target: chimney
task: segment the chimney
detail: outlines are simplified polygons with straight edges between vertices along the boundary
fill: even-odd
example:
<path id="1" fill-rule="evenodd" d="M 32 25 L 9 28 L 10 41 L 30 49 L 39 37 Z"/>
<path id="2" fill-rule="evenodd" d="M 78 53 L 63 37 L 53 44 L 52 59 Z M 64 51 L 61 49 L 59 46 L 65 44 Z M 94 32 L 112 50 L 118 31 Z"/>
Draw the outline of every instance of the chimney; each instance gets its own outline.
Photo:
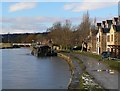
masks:
<path id="1" fill-rule="evenodd" d="M 105 21 L 102 21 L 103 28 L 107 27 L 106 26 Z"/>
<path id="2" fill-rule="evenodd" d="M 116 17 L 115 16 L 113 20 L 115 21 L 113 22 L 115 26 L 116 25 L 118 24 L 118 18 Z"/>
<path id="3" fill-rule="evenodd" d="M 98 30 L 101 26 L 101 23 L 97 23 Z"/>
<path id="4" fill-rule="evenodd" d="M 108 20 L 106 21 L 107 23 L 107 28 L 110 28 L 112 24 L 112 20 Z"/>
<path id="5" fill-rule="evenodd" d="M 101 27 L 101 23 L 97 23 L 97 26 L 100 27 Z"/>

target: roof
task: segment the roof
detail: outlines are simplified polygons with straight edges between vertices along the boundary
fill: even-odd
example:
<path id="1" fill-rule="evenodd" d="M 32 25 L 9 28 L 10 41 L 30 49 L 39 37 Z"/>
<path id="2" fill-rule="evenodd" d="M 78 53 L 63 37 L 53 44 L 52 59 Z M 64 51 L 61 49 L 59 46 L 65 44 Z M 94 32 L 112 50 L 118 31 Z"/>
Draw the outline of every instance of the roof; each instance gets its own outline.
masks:
<path id="1" fill-rule="evenodd" d="M 120 32 L 120 25 L 113 25 L 113 28 L 117 31 L 115 32 Z"/>
<path id="2" fill-rule="evenodd" d="M 110 29 L 111 28 L 102 28 L 102 32 L 105 33 L 109 33 Z"/>

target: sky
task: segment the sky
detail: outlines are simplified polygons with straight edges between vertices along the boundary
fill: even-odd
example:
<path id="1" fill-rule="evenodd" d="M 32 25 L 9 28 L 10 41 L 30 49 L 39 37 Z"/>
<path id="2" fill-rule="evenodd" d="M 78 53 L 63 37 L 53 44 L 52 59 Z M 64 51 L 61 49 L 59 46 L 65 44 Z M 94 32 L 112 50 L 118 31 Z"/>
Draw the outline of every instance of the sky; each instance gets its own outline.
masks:
<path id="1" fill-rule="evenodd" d="M 20 0 L 22 1 L 16 0 L 9 0 L 9 3 L 8 0 L 2 0 L 4 1 L 0 2 L 0 5 L 2 9 L 0 9 L 0 24 L 1 28 L 0 30 L 0 34 L 15 33 L 33 33 L 42 32 L 46 32 L 47 28 L 51 27 L 53 24 L 54 23 L 58 21 L 63 22 L 65 22 L 66 19 L 69 19 L 72 23 L 73 26 L 76 26 L 80 24 L 83 14 L 87 12 L 88 10 L 91 19 L 93 19 L 96 17 L 97 22 L 100 22 L 107 19 L 111 19 L 118 16 L 118 1 L 116 0 L 109 1 L 111 0 L 106 1 L 98 0 L 90 0 L 92 1 L 86 0 L 76 0 L 76 2 L 71 1 L 67 0 L 68 1 L 61 0 L 61 2 L 56 0 L 45 0 L 37 1 L 33 0 L 28 2 L 28 0 L 26 1 Z"/>

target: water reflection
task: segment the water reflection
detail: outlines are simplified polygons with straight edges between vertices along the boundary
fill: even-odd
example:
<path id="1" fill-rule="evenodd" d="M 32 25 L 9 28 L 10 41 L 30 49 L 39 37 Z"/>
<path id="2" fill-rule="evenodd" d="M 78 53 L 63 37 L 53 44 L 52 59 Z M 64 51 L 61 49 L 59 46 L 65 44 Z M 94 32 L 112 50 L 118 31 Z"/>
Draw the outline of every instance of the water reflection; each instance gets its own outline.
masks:
<path id="1" fill-rule="evenodd" d="M 68 83 L 69 81 L 70 75 L 69 68 L 66 62 L 60 58 L 54 57 L 42 57 L 36 58 L 38 57 L 33 56 L 30 54 L 30 50 L 26 49 L 4 49 L 2 54 L 3 70 L 3 88 L 6 89 L 61 89 L 59 88 L 63 89 L 67 88 Z"/>

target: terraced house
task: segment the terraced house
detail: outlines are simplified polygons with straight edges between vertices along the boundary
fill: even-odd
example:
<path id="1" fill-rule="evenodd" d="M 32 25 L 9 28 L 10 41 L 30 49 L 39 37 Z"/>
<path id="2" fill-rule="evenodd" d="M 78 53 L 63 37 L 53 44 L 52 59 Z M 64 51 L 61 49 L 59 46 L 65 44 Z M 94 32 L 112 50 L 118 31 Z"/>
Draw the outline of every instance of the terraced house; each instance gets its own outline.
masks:
<path id="1" fill-rule="evenodd" d="M 115 57 L 120 58 L 120 23 L 119 25 L 120 21 L 119 22 L 118 18 L 114 18 L 113 20 L 113 24 L 111 26 L 109 33 L 108 32 L 106 38 L 107 36 L 107 41 L 106 50 L 111 52 L 113 57 Z"/>
<path id="2" fill-rule="evenodd" d="M 96 50 L 97 52 L 95 53 L 100 54 L 102 53 L 102 52 L 106 50 L 106 34 L 109 32 L 110 28 L 109 27 L 105 27 L 104 23 L 105 25 L 104 20 L 101 26 L 101 23 L 97 23 L 98 28 L 98 32 L 96 36 L 97 39 L 95 40 L 97 41 L 96 44 Z M 104 27 L 102 27 L 103 24 Z"/>
<path id="3" fill-rule="evenodd" d="M 99 54 L 100 54 L 104 51 L 110 51 L 112 55 L 111 56 L 113 57 L 120 58 L 120 15 L 118 19 L 118 17 L 115 17 L 111 20 L 102 21 L 102 23 L 97 23 L 97 27 L 96 27 L 95 31 L 90 31 L 90 35 L 91 41 L 89 41 L 90 46 L 91 46 L 89 50 L 92 52 Z"/>

